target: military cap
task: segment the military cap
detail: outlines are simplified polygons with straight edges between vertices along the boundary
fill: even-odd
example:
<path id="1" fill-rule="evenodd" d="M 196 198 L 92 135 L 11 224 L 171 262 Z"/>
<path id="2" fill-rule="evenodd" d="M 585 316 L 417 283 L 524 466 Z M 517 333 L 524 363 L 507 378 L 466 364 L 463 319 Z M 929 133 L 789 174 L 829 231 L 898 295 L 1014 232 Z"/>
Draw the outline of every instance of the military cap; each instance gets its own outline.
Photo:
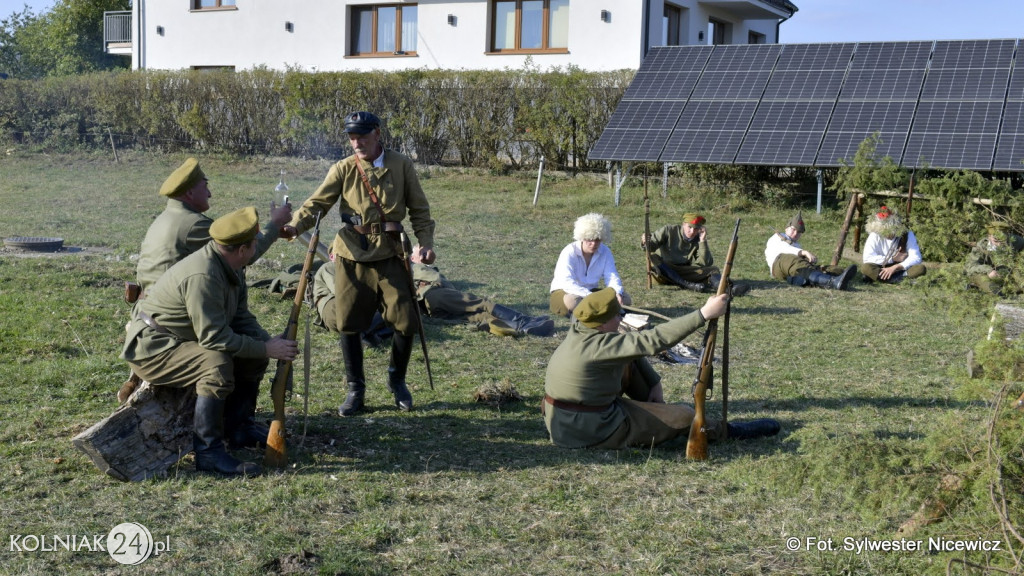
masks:
<path id="1" fill-rule="evenodd" d="M 701 226 L 705 223 L 706 219 L 702 216 L 700 214 L 691 212 L 684 214 L 682 219 L 683 223 L 692 225 L 693 226 Z"/>
<path id="2" fill-rule="evenodd" d="M 802 211 L 801 211 L 789 220 L 787 227 L 791 227 L 795 229 L 798 233 L 805 233 L 805 227 L 804 223 L 802 219 Z"/>
<path id="3" fill-rule="evenodd" d="M 259 218 L 256 209 L 252 207 L 246 207 L 217 218 L 210 227 L 210 235 L 220 245 L 229 246 L 245 244 L 252 241 L 259 232 Z"/>
<path id="4" fill-rule="evenodd" d="M 369 133 L 380 126 L 380 119 L 375 115 L 369 112 L 359 111 L 348 114 L 345 119 L 344 129 L 346 133 L 363 134 Z"/>
<path id="5" fill-rule="evenodd" d="M 615 290 L 611 288 L 604 289 L 594 292 L 582 299 L 573 312 L 576 318 L 584 325 L 591 328 L 596 328 L 607 322 L 619 314 L 621 310 Z"/>
<path id="6" fill-rule="evenodd" d="M 184 163 L 171 173 L 171 175 L 165 180 L 160 189 L 160 195 L 164 196 L 173 197 L 177 196 L 186 192 L 194 186 L 201 180 L 205 180 L 206 176 L 200 167 L 198 161 L 194 158 L 188 158 Z"/>

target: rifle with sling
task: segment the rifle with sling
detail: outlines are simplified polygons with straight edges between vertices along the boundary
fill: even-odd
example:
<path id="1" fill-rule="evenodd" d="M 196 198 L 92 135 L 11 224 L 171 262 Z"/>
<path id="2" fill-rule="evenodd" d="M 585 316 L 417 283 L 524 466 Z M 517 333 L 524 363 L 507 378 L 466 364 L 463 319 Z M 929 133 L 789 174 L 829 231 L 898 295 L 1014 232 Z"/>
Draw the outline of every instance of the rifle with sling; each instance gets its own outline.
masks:
<path id="1" fill-rule="evenodd" d="M 288 378 L 292 368 L 292 361 L 279 360 L 277 366 L 271 390 L 271 395 L 274 407 L 274 416 L 269 429 L 264 458 L 264 466 L 283 468 L 287 463 L 285 431 L 285 400 Z M 298 318 L 302 308 L 319 240 L 320 213 L 318 212 L 308 247 L 292 308 L 284 335 L 285 339 L 294 340 L 297 332 Z"/>
<path id="2" fill-rule="evenodd" d="M 695 415 L 690 427 L 686 448 L 686 458 L 693 460 L 704 460 L 708 458 L 708 441 L 705 416 L 705 403 L 708 395 L 713 386 L 713 360 L 718 328 L 718 318 L 709 321 L 704 338 L 703 348 L 696 378 L 693 385 Z M 729 245 L 725 264 L 721 273 L 721 278 L 716 294 L 720 295 L 726 293 L 729 287 L 729 278 L 738 243 L 738 232 L 741 219 L 737 219 L 733 235 Z"/>
<path id="3" fill-rule="evenodd" d="M 401 228 L 397 231 L 398 238 L 395 237 L 396 231 L 386 230 L 387 221 L 378 197 L 369 181 L 361 164 L 361 160 L 357 156 L 355 164 L 368 195 L 378 212 L 381 220 L 381 233 L 386 235 L 391 240 L 397 255 L 402 262 L 406 272 L 407 284 L 412 305 L 413 314 L 416 320 L 430 388 L 434 390 L 432 375 L 426 341 L 424 328 L 417 298 L 417 293 L 409 257 L 411 253 L 411 245 L 407 236 Z"/>

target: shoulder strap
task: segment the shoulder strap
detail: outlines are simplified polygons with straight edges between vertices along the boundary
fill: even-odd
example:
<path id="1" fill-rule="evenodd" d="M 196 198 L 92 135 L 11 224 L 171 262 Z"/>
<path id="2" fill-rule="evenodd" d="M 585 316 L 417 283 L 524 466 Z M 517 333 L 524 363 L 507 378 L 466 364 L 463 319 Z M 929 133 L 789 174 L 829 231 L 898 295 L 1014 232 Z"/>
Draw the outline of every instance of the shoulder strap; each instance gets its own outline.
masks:
<path id="1" fill-rule="evenodd" d="M 369 181 L 364 170 L 361 165 L 361 159 L 357 156 L 355 156 L 355 164 L 371 201 L 379 212 L 382 225 L 386 221 L 385 214 L 380 203 L 379 199 Z"/>

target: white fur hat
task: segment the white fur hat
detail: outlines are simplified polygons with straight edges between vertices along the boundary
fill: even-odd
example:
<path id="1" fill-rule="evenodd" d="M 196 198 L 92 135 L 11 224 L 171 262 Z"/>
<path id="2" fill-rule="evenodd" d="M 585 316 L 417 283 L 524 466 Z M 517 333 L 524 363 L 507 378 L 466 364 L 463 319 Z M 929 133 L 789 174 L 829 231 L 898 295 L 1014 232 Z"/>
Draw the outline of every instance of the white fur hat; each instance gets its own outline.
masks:
<path id="1" fill-rule="evenodd" d="M 611 223 L 603 215 L 596 213 L 589 213 L 577 219 L 574 226 L 574 239 L 578 241 L 599 239 L 606 244 L 610 243 L 612 235 L 611 232 Z"/>

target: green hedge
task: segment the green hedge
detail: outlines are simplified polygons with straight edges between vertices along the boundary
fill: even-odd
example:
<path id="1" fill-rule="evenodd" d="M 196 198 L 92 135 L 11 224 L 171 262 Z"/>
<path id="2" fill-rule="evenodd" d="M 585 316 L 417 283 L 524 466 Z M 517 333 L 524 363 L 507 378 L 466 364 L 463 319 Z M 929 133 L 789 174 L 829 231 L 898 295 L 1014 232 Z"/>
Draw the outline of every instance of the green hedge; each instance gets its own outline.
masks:
<path id="1" fill-rule="evenodd" d="M 53 150 L 109 146 L 111 136 L 119 147 L 215 151 L 231 153 L 338 157 L 347 145 L 341 119 L 351 110 L 371 110 L 382 117 L 389 145 L 413 154 L 420 163 L 452 162 L 467 166 L 494 167 L 535 164 L 541 155 L 554 168 L 596 169 L 585 161 L 587 152 L 595 143 L 633 75 L 633 71 L 590 73 L 571 68 L 545 71 L 431 71 L 316 73 L 259 69 L 239 72 L 217 71 L 123 71 L 38 80 L 0 80 L 0 141 Z"/>

